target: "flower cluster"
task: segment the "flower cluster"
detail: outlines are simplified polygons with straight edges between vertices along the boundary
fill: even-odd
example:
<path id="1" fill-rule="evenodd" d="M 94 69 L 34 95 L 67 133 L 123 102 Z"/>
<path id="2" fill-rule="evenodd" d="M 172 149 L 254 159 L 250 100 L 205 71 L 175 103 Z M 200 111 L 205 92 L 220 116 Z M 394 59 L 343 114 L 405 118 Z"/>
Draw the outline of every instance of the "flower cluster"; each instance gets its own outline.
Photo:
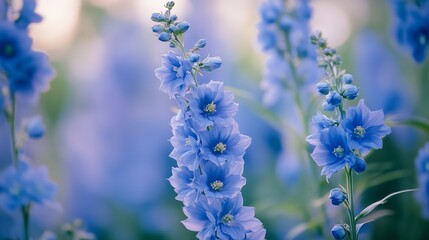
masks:
<path id="1" fill-rule="evenodd" d="M 22 122 L 20 130 L 16 131 L 16 95 L 19 94 L 36 98 L 41 91 L 47 90 L 49 82 L 54 77 L 54 72 L 48 61 L 48 57 L 45 53 L 34 51 L 32 47 L 32 40 L 27 33 L 29 24 L 42 21 L 41 16 L 34 12 L 36 4 L 35 0 L 23 0 L 22 8 L 17 11 L 11 1 L 0 1 L 0 108 L 10 126 L 13 163 L 0 173 L 0 202 L 3 207 L 13 210 L 20 208 L 24 221 L 25 239 L 29 239 L 29 217 L 31 204 L 47 204 L 53 202 L 56 186 L 49 180 L 46 167 L 42 166 L 38 167 L 30 164 L 24 152 L 25 143 L 29 139 L 37 139 L 43 137 L 45 130 L 40 117 L 36 116 Z"/>
<path id="2" fill-rule="evenodd" d="M 429 1 L 427 0 L 417 1 L 391 0 L 394 18 L 393 22 L 396 41 L 408 51 L 409 51 L 416 62 L 423 63 L 427 54 L 429 46 Z"/>
<path id="3" fill-rule="evenodd" d="M 308 0 L 297 1 L 267 0 L 261 5 L 260 10 L 261 21 L 258 26 L 259 30 L 258 39 L 264 51 L 268 53 L 268 59 L 266 63 L 266 70 L 262 86 L 265 91 L 264 99 L 264 103 L 268 105 L 272 105 L 278 102 L 287 90 L 294 91 L 299 91 L 299 88 L 306 84 L 311 83 L 316 79 L 319 72 L 317 67 L 316 56 L 316 49 L 309 41 L 310 30 L 309 23 L 312 13 Z"/>
<path id="4" fill-rule="evenodd" d="M 356 222 L 354 214 L 353 193 L 353 175 L 352 168 L 357 174 L 366 170 L 366 163 L 364 158 L 372 149 L 382 149 L 382 138 L 389 134 L 391 130 L 384 122 L 384 114 L 382 110 L 372 111 L 367 107 L 363 99 L 360 100 L 357 106 L 346 107 L 347 101 L 354 100 L 358 95 L 358 88 L 353 84 L 353 76 L 340 69 L 341 61 L 341 57 L 337 54 L 335 49 L 329 47 L 325 38 L 323 38 L 321 32 L 311 36 L 311 42 L 318 47 L 319 52 L 318 65 L 324 68 L 326 73 L 321 82 L 317 84 L 319 93 L 326 96 L 321 106 L 325 111 L 334 113 L 331 118 L 319 112 L 312 118 L 313 133 L 307 137 L 307 141 L 315 147 L 311 156 L 318 166 L 323 167 L 321 174 L 326 176 L 327 180 L 335 173 L 345 168 L 347 179 L 347 189 L 343 189 L 336 188 L 331 190 L 330 195 L 330 200 L 333 205 L 339 205 L 343 203 L 348 208 L 350 219 L 350 228 L 348 224 L 336 225 L 332 228 L 331 233 L 335 239 L 344 239 L 346 235 L 350 234 L 351 239 L 357 239 L 357 231 Z"/>
<path id="5" fill-rule="evenodd" d="M 429 143 L 428 143 L 420 150 L 416 160 L 416 167 L 418 175 L 419 190 L 416 194 L 417 199 L 420 203 L 422 206 L 422 210 L 424 218 L 429 219 Z"/>
<path id="6" fill-rule="evenodd" d="M 382 110 L 372 111 L 367 107 L 363 99 L 359 101 L 358 105 L 354 107 L 349 107 L 345 112 L 344 105 L 344 101 L 355 99 L 358 95 L 358 90 L 356 86 L 352 84 L 353 79 L 352 75 L 345 73 L 345 70 L 340 70 L 341 58 L 336 52 L 336 50 L 328 47 L 325 39 L 320 33 L 311 36 L 312 43 L 318 46 L 320 53 L 318 60 L 318 64 L 326 70 L 326 74 L 322 80 L 316 85 L 321 94 L 326 96 L 321 107 L 326 111 L 336 113 L 338 117 L 335 119 L 329 117 L 319 112 L 312 120 L 314 131 L 312 135 L 308 136 L 307 141 L 315 147 L 311 156 L 318 166 L 323 166 L 322 174 L 326 176 L 328 180 L 333 174 L 347 166 L 353 169 L 358 173 L 363 172 L 366 167 L 363 157 L 368 154 L 371 149 L 382 149 L 382 138 L 391 132 L 390 128 L 384 124 L 384 114 Z"/>
<path id="7" fill-rule="evenodd" d="M 243 200 L 240 189 L 246 184 L 246 179 L 242 176 L 244 164 L 243 156 L 251 141 L 249 137 L 241 134 L 234 118 L 238 110 L 238 104 L 234 102 L 233 94 L 224 90 L 224 84 L 219 81 L 213 81 L 203 84 L 199 84 L 196 77 L 197 73 L 214 70 L 220 67 L 222 63 L 220 57 L 208 57 L 201 61 L 197 50 L 205 47 L 206 41 L 202 39 L 196 42 L 191 50 L 186 51 L 183 42 L 183 33 L 188 30 L 189 24 L 184 21 L 178 21 L 177 15 L 170 15 L 175 2 L 169 1 L 165 6 L 167 10 L 163 13 L 156 13 L 152 14 L 152 20 L 158 23 L 151 30 L 158 35 L 159 41 L 170 42 L 170 47 L 180 49 L 180 54 L 171 51 L 163 57 L 162 67 L 156 69 L 155 74 L 161 82 L 160 89 L 176 100 L 179 107 L 177 115 L 172 118 L 171 125 L 173 132 L 173 136 L 170 141 L 174 148 L 169 156 L 177 161 L 178 167 L 172 168 L 172 175 L 169 180 L 177 194 L 176 199 L 184 203 L 184 213 L 189 218 L 182 222 L 189 230 L 196 231 L 198 239 L 263 239 L 265 235 L 265 230 L 259 220 L 254 217 L 254 208 L 243 206 Z"/>

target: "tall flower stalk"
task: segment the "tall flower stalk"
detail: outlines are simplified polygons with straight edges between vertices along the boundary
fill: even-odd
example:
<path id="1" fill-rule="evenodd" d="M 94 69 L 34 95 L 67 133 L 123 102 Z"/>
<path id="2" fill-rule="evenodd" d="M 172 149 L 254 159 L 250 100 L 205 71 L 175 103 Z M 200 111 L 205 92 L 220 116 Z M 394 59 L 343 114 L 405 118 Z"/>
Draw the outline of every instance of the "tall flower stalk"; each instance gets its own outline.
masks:
<path id="1" fill-rule="evenodd" d="M 44 135 L 45 129 L 39 116 L 23 121 L 20 128 L 17 128 L 17 100 L 36 100 L 41 92 L 46 90 L 50 80 L 54 77 L 54 72 L 49 64 L 47 55 L 41 52 L 37 52 L 32 49 L 32 40 L 28 35 L 28 27 L 31 23 L 40 22 L 43 18 L 34 12 L 36 4 L 34 0 L 24 0 L 21 9 L 15 9 L 11 1 L 0 1 L 0 107 L 10 127 L 10 132 L 12 159 L 10 166 L 0 173 L 0 194 L 3 207 L 12 210 L 20 209 L 23 222 L 23 239 L 30 240 L 30 213 L 32 204 L 45 204 L 53 200 L 56 187 L 49 180 L 46 167 L 36 167 L 29 163 L 24 152 L 24 146 L 27 139 L 39 139 Z"/>
<path id="2" fill-rule="evenodd" d="M 177 115 L 172 118 L 171 125 L 173 132 L 173 136 L 170 141 L 174 148 L 169 156 L 176 160 L 178 166 L 172 169 L 172 176 L 168 179 L 178 195 L 176 199 L 182 201 L 184 205 L 183 211 L 188 218 L 182 222 L 187 229 L 198 232 L 197 237 L 201 239 L 265 239 L 265 230 L 260 221 L 254 217 L 254 208 L 243 206 L 243 199 L 241 189 L 247 181 L 243 176 L 244 158 L 245 152 L 251 141 L 249 137 L 240 133 L 238 125 L 234 118 L 238 110 L 238 104 L 234 102 L 233 93 L 225 91 L 223 82 L 217 81 L 211 81 L 207 83 L 199 83 L 197 75 L 220 68 L 222 62 L 219 57 L 208 57 L 201 59 L 198 51 L 206 46 L 205 39 L 198 40 L 190 50 L 186 50 L 183 39 L 183 35 L 191 26 L 185 21 L 179 21 L 177 16 L 170 12 L 176 3 L 170 1 L 165 4 L 165 12 L 151 14 L 151 19 L 158 24 L 151 28 L 160 41 L 169 43 L 170 47 L 177 50 L 162 56 L 163 60 L 161 68 L 156 69 L 155 74 L 161 82 L 160 90 L 166 93 L 176 101 L 178 108 Z"/>
<path id="3" fill-rule="evenodd" d="M 367 107 L 363 99 L 359 100 L 358 106 L 349 106 L 348 102 L 357 99 L 360 90 L 353 84 L 353 76 L 341 68 L 342 60 L 335 49 L 329 47 L 326 39 L 322 37 L 321 32 L 311 36 L 311 42 L 318 47 L 318 63 L 325 71 L 325 75 L 317 85 L 319 93 L 326 96 L 321 107 L 329 116 L 319 113 L 313 117 L 314 131 L 306 140 L 315 147 L 311 155 L 317 165 L 323 168 L 321 173 L 326 176 L 327 181 L 334 174 L 344 169 L 346 178 L 346 187 L 335 188 L 330 191 L 330 199 L 333 206 L 342 204 L 346 207 L 349 218 L 349 224 L 337 224 L 331 229 L 332 236 L 336 239 L 343 239 L 347 236 L 353 240 L 358 239 L 359 228 L 367 222 L 359 223 L 359 220 L 371 213 L 377 206 L 383 204 L 391 197 L 397 194 L 414 190 L 405 190 L 393 193 L 363 209 L 359 214 L 355 213 L 356 207 L 354 193 L 354 173 L 363 173 L 366 168 L 365 158 L 369 156 L 372 151 L 382 148 L 382 139 L 392 131 L 385 123 L 383 110 L 372 111 Z"/>

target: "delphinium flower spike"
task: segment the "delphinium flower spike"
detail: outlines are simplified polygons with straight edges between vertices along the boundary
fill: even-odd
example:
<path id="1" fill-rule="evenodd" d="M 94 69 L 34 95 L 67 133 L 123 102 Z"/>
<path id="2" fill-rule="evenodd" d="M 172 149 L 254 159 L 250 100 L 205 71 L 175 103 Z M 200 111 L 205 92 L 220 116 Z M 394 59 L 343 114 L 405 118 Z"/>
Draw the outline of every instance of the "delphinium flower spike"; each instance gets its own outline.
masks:
<path id="1" fill-rule="evenodd" d="M 325 96 L 322 107 L 330 117 L 319 112 L 313 119 L 314 131 L 306 140 L 315 147 L 311 155 L 317 165 L 323 168 L 321 173 L 326 176 L 327 181 L 334 174 L 344 168 L 347 182 L 346 188 L 334 188 L 330 193 L 330 200 L 333 205 L 343 204 L 347 209 L 349 216 L 349 224 L 337 224 L 331 229 L 332 236 L 336 239 L 344 239 L 347 235 L 353 240 L 358 239 L 358 231 L 364 223 L 358 224 L 359 220 L 368 214 L 379 205 L 385 203 L 387 199 L 397 194 L 414 190 L 405 190 L 393 193 L 379 201 L 372 204 L 356 215 L 353 192 L 353 172 L 360 173 L 364 172 L 366 168 L 366 163 L 364 159 L 371 151 L 382 148 L 382 139 L 392 131 L 384 122 L 384 114 L 382 110 L 372 111 L 367 107 L 363 99 L 359 100 L 358 106 L 349 106 L 349 101 L 356 99 L 359 94 L 359 90 L 354 84 L 354 80 L 352 75 L 341 69 L 342 60 L 335 49 L 329 47 L 326 39 L 322 37 L 320 32 L 311 36 L 311 42 L 318 47 L 319 54 L 318 63 L 325 71 L 325 76 L 317 85 L 320 94 Z"/>
<path id="2" fill-rule="evenodd" d="M 17 12 L 11 5 L 12 1 L 0 1 L 0 109 L 3 113 L 10 127 L 12 154 L 12 164 L 0 173 L 0 197 L 1 205 L 7 209 L 13 210 L 20 209 L 23 219 L 24 239 L 30 239 L 29 226 L 31 205 L 36 204 L 51 204 L 53 200 L 56 186 L 49 180 L 46 167 L 42 166 L 32 166 L 24 152 L 24 145 L 28 139 L 37 139 L 43 137 L 45 130 L 40 117 L 34 117 L 28 120 L 24 120 L 19 131 L 16 125 L 16 106 L 17 96 L 24 101 L 36 101 L 41 91 L 47 91 L 49 82 L 54 77 L 54 72 L 48 61 L 48 57 L 45 53 L 34 51 L 32 47 L 32 40 L 28 34 L 28 26 L 32 23 L 39 22 L 43 19 L 35 11 L 36 0 L 24 0 L 21 9 Z M 10 18 L 12 11 L 17 18 Z"/>
<path id="3" fill-rule="evenodd" d="M 218 57 L 207 57 L 202 60 L 198 51 L 206 46 L 205 39 L 198 40 L 188 52 L 185 48 L 183 35 L 191 25 L 185 21 L 180 21 L 171 11 L 175 4 L 172 0 L 165 4 L 166 12 L 154 13 L 151 18 L 157 24 L 151 28 L 160 41 L 169 43 L 170 47 L 179 51 L 171 51 L 167 54 L 162 56 L 162 66 L 155 70 L 155 75 L 161 82 L 160 90 L 164 92 L 176 101 L 178 108 L 178 114 L 171 119 L 173 136 L 170 140 L 174 148 L 169 156 L 176 160 L 178 166 L 172 169 L 172 176 L 168 179 L 178 195 L 176 199 L 182 201 L 184 205 L 184 213 L 188 218 L 182 222 L 187 229 L 198 232 L 197 237 L 201 239 L 265 239 L 265 230 L 260 221 L 254 217 L 254 208 L 244 206 L 241 191 L 247 180 L 242 176 L 244 164 L 244 155 L 251 142 L 250 138 L 240 133 L 238 123 L 233 119 L 238 110 L 238 104 L 234 102 L 233 94 L 224 90 L 224 84 L 219 81 L 211 81 L 207 83 L 200 83 L 196 75 L 219 69 L 223 61 Z"/>

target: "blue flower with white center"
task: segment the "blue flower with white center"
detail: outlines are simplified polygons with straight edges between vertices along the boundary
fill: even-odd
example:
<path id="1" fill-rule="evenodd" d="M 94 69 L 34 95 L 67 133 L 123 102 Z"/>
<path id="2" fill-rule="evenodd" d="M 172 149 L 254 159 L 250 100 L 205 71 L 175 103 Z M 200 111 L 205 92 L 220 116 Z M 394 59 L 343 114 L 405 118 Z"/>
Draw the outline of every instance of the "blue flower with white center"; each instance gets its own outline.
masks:
<path id="1" fill-rule="evenodd" d="M 212 204 L 214 200 L 218 199 L 227 198 L 233 198 L 240 194 L 241 188 L 246 184 L 246 179 L 241 176 L 243 171 L 243 165 L 241 164 L 229 165 L 231 164 L 226 164 L 219 166 L 209 161 L 208 161 L 201 165 L 201 170 L 202 174 L 197 176 L 194 182 L 197 189 L 204 193 L 206 197 L 209 204 Z"/>
<path id="2" fill-rule="evenodd" d="M 47 169 L 46 167 L 37 167 L 31 166 L 24 162 L 19 162 L 17 169 L 14 165 L 9 167 L 0 174 L 0 203 L 5 207 L 11 209 L 16 209 L 31 203 L 40 204 L 47 204 L 53 201 L 56 187 L 49 179 Z"/>
<path id="3" fill-rule="evenodd" d="M 177 55 L 176 53 L 170 51 L 168 54 L 162 56 L 163 60 L 162 67 L 155 70 L 155 75 L 161 82 L 160 90 L 168 94 L 172 99 L 176 95 L 184 96 L 192 84 L 193 78 L 191 74 L 192 66 L 190 62 Z"/>
<path id="4" fill-rule="evenodd" d="M 226 162 L 233 164 L 238 161 L 242 160 L 246 150 L 251 142 L 250 137 L 240 134 L 238 126 L 235 122 L 230 123 L 232 124 L 226 126 L 220 125 L 214 125 L 209 131 L 205 131 L 200 133 L 202 144 L 201 151 L 202 149 L 203 159 L 211 161 L 218 166 L 222 165 Z"/>
<path id="5" fill-rule="evenodd" d="M 200 143 L 198 137 L 195 133 L 193 129 L 185 125 L 184 126 L 180 126 L 176 128 L 173 132 L 174 136 L 170 140 L 170 141 L 174 148 L 172 152 L 171 152 L 169 156 L 177 161 L 179 166 L 186 166 L 193 171 L 197 169 L 200 162 Z"/>
<path id="6" fill-rule="evenodd" d="M 185 206 L 194 205 L 197 200 L 199 196 L 198 190 L 194 187 L 192 187 L 195 176 L 194 177 L 195 172 L 188 169 L 187 167 L 183 166 L 184 167 L 172 168 L 172 176 L 168 180 L 173 187 L 175 192 L 177 193 L 176 200 L 182 201 Z"/>
<path id="7" fill-rule="evenodd" d="M 321 174 L 326 176 L 328 180 L 334 172 L 335 173 L 342 169 L 347 165 L 352 168 L 359 173 L 365 170 L 365 164 L 364 160 L 354 155 L 354 153 L 350 150 L 346 135 L 344 131 L 341 126 L 332 126 L 321 131 L 317 139 L 307 140 L 310 144 L 316 146 L 311 155 L 316 164 L 323 167 Z"/>
<path id="8" fill-rule="evenodd" d="M 348 143 L 351 149 L 358 149 L 364 154 L 368 153 L 372 149 L 382 149 L 382 138 L 391 133 L 391 129 L 384 124 L 384 114 L 382 110 L 372 111 L 366 106 L 363 99 L 361 99 L 357 107 L 350 107 L 347 111 L 347 116 L 341 123 L 347 135 L 348 139 Z"/>
<path id="9" fill-rule="evenodd" d="M 9 80 L 9 87 L 12 92 L 20 93 L 33 96 L 38 93 L 43 92 L 48 90 L 50 80 L 52 80 L 55 75 L 55 72 L 50 65 L 48 57 L 46 54 L 39 52 L 30 52 L 27 54 L 23 55 L 6 65 L 4 69 Z"/>
<path id="10" fill-rule="evenodd" d="M 37 139 L 43 137 L 45 132 L 45 127 L 40 116 L 34 116 L 28 121 L 25 129 L 27 134 L 30 138 Z"/>
<path id="11" fill-rule="evenodd" d="M 38 23 L 42 21 L 42 17 L 39 14 L 35 13 L 36 4 L 36 0 L 24 0 L 23 2 L 23 6 L 20 12 L 19 18 L 15 21 L 16 26 L 23 29 L 27 29 L 28 25 L 32 23 Z"/>
<path id="12" fill-rule="evenodd" d="M 198 232 L 197 237 L 200 239 L 221 239 L 225 240 L 240 239 L 246 239 L 246 235 L 249 234 L 260 231 L 261 225 L 259 221 L 254 218 L 254 208 L 243 206 L 243 199 L 241 195 L 238 195 L 237 197 L 220 201 L 210 205 L 205 201 L 201 201 L 201 204 L 197 205 L 184 207 L 184 213 L 189 218 L 181 222 L 186 226 L 187 229 Z"/>
<path id="13" fill-rule="evenodd" d="M 17 28 L 12 24 L 8 22 L 0 22 L 0 71 L 5 71 L 4 67 L 24 55 L 27 55 L 30 50 L 32 42 L 26 33 L 26 32 L 21 30 Z M 6 76 L 10 73 L 6 72 Z"/>
<path id="14" fill-rule="evenodd" d="M 417 192 L 416 193 L 416 197 L 417 201 L 421 204 L 422 210 L 422 214 L 425 219 L 429 219 L 429 143 L 425 143 L 427 144 L 421 149 L 420 150 L 416 159 L 416 168 L 418 176 L 418 180 L 419 188 Z"/>
<path id="15" fill-rule="evenodd" d="M 234 95 L 230 92 L 225 92 L 223 83 L 218 81 L 211 81 L 207 84 L 203 84 L 193 89 L 192 93 L 193 97 L 190 101 L 190 110 L 194 119 L 200 127 L 200 130 L 205 129 L 215 123 L 217 124 L 226 125 L 231 123 L 232 119 L 238 111 L 238 104 L 234 102 Z"/>

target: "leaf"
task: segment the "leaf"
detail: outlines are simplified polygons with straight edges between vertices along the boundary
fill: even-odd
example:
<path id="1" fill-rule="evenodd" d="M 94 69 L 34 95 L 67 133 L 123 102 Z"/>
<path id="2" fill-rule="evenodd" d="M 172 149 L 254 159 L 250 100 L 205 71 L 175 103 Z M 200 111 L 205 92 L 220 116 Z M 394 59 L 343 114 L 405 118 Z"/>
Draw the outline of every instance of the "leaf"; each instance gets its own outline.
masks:
<path id="1" fill-rule="evenodd" d="M 371 178 L 368 178 L 368 180 L 364 182 L 361 186 L 356 189 L 356 195 L 360 195 L 365 191 L 372 187 L 382 184 L 386 182 L 391 181 L 405 177 L 411 175 L 411 172 L 404 170 L 396 170 L 398 171 L 393 171 L 381 174 L 378 175 L 380 176 L 375 176 Z"/>
<path id="2" fill-rule="evenodd" d="M 418 189 L 407 189 L 405 190 L 404 190 L 392 193 L 382 199 L 378 201 L 373 203 L 361 211 L 355 218 L 355 220 L 356 222 L 363 217 L 367 216 L 370 213 L 378 206 L 383 204 L 387 202 L 388 199 L 394 196 L 402 193 L 415 191 Z"/>
<path id="3" fill-rule="evenodd" d="M 429 121 L 426 120 L 426 119 L 419 117 L 411 117 L 409 118 L 404 120 L 400 120 L 394 121 L 396 120 L 390 120 L 389 122 L 391 126 L 400 125 L 404 125 L 408 126 L 413 127 L 422 131 L 426 133 L 427 134 L 429 134 Z"/>
<path id="4" fill-rule="evenodd" d="M 381 218 L 386 216 L 393 215 L 393 211 L 389 210 L 379 210 L 381 211 L 377 211 L 364 218 L 363 222 L 356 225 L 356 228 L 357 232 L 366 224 L 374 221 Z"/>

